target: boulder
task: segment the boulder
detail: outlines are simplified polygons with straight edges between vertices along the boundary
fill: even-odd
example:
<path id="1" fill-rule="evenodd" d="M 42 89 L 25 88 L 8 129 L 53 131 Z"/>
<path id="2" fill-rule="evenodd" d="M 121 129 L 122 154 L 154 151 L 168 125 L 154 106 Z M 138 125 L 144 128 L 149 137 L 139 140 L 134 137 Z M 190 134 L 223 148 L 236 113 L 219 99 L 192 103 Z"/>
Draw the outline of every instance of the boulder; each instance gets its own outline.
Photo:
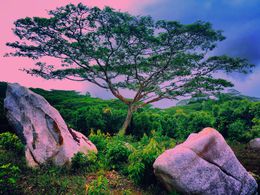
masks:
<path id="1" fill-rule="evenodd" d="M 86 154 L 90 151 L 93 151 L 97 152 L 95 145 L 82 134 L 72 129 L 68 128 L 65 122 L 58 111 L 53 107 L 41 96 L 24 87 L 23 87 L 18 84 L 8 84 L 4 106 L 7 112 L 7 119 L 18 135 L 26 145 L 25 154 L 28 166 L 34 167 L 47 162 L 51 162 L 57 165 L 63 165 L 70 162 L 75 153 L 82 152 Z"/>
<path id="2" fill-rule="evenodd" d="M 249 144 L 248 144 L 250 149 L 251 149 L 255 150 L 260 151 L 260 138 L 256 138 L 251 140 L 250 140 Z"/>
<path id="3" fill-rule="evenodd" d="M 214 129 L 210 128 L 206 128 L 197 134 L 191 134 L 185 142 L 172 149 L 166 151 L 157 158 L 153 165 L 155 175 L 165 186 L 170 191 L 176 190 L 184 194 L 203 194 L 207 195 L 218 194 L 222 194 L 229 195 L 227 194 L 246 195 L 257 194 L 257 184 L 253 177 L 250 175 L 240 163 L 234 154 L 231 148 L 229 147 L 220 133 Z"/>

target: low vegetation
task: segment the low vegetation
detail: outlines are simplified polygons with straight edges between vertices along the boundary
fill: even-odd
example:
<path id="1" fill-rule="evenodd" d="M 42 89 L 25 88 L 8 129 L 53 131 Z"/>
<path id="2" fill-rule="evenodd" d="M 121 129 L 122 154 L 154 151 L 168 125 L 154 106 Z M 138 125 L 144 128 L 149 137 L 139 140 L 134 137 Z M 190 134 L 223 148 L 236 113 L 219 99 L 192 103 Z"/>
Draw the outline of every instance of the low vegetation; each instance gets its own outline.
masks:
<path id="1" fill-rule="evenodd" d="M 178 140 L 184 140 L 190 133 L 199 131 L 203 128 L 209 126 L 216 128 L 226 139 L 235 140 L 246 143 L 252 138 L 260 136 L 260 101 L 252 101 L 248 98 L 243 96 L 232 96 L 232 94 L 219 94 L 216 100 L 199 100 L 183 106 L 178 106 L 165 109 L 152 108 L 151 105 L 141 108 L 135 113 L 128 129 L 131 135 L 139 139 L 145 134 L 150 135 L 153 130 L 171 138 Z M 100 130 L 104 133 L 108 133 L 111 135 L 117 134 L 122 124 L 127 113 L 127 107 L 118 100 L 104 100 L 97 98 L 90 97 L 89 95 L 82 95 L 72 91 L 47 91 L 40 89 L 32 89 L 36 92 L 43 96 L 56 108 L 57 108 L 69 126 L 81 132 L 87 136 L 91 133 L 91 130 Z"/>
<path id="2" fill-rule="evenodd" d="M 254 152 L 246 148 L 246 143 L 252 138 L 260 136 L 260 103 L 251 101 L 246 98 L 235 97 L 225 94 L 220 94 L 218 100 L 207 100 L 192 102 L 186 105 L 163 109 L 153 108 L 149 105 L 137 111 L 134 115 L 130 126 L 132 134 L 121 136 L 117 134 L 121 124 L 127 112 L 127 108 L 117 100 L 103 100 L 80 94 L 73 91 L 45 91 L 41 89 L 32 89 L 42 95 L 54 106 L 58 109 L 69 126 L 82 132 L 98 147 L 98 154 L 92 153 L 85 155 L 81 153 L 75 154 L 71 162 L 71 166 L 57 167 L 51 164 L 47 164 L 37 169 L 31 169 L 26 166 L 24 154 L 24 145 L 12 131 L 12 129 L 1 129 L 0 140 L 0 194 L 87 194 L 107 194 L 111 193 L 118 194 L 167 194 L 154 177 L 152 165 L 155 159 L 165 150 L 173 147 L 187 138 L 190 133 L 197 132 L 207 126 L 215 127 L 229 142 L 241 162 L 255 177 L 259 181 L 260 170 L 256 167 L 260 162 L 259 156 Z M 0 123 L 7 128 L 6 120 L 3 107 L 1 107 Z M 0 104 L 3 104 L 5 83 L 0 83 Z"/>

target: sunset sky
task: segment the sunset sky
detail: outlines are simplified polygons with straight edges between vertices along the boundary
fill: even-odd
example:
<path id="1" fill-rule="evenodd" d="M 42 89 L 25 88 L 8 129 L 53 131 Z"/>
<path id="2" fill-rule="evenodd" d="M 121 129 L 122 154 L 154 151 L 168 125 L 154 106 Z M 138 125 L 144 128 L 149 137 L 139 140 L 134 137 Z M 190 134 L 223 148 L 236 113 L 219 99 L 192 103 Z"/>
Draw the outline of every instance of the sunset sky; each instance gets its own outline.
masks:
<path id="1" fill-rule="evenodd" d="M 156 19 L 177 20 L 185 24 L 194 22 L 198 20 L 208 21 L 213 24 L 214 29 L 223 30 L 227 39 L 220 44 L 214 53 L 215 55 L 228 54 L 228 55 L 246 58 L 252 63 L 256 64 L 256 67 L 251 74 L 245 76 L 238 74 L 227 75 L 221 74 L 221 77 L 226 78 L 234 83 L 237 90 L 246 95 L 260 97 L 260 0 L 84 0 L 80 1 L 76 0 L 71 1 L 67 0 L 9 0 L 1 2 L 0 11 L 0 18 L 1 22 L 0 33 L 0 81 L 17 82 L 28 87 L 36 87 L 48 89 L 58 89 L 75 90 L 84 92 L 88 91 L 94 96 L 105 98 L 109 98 L 113 96 L 105 91 L 91 84 L 66 81 L 47 81 L 40 78 L 32 77 L 19 70 L 21 68 L 33 67 L 34 61 L 25 58 L 3 57 L 4 54 L 12 50 L 5 45 L 6 42 L 12 42 L 18 39 L 13 34 L 11 29 L 14 27 L 13 22 L 20 18 L 38 16 L 47 16 L 47 11 L 66 4 L 71 3 L 77 4 L 81 2 L 89 6 L 97 6 L 102 7 L 106 5 L 122 11 L 126 11 L 132 14 L 139 15 L 150 15 Z M 164 107 L 174 105 L 174 102 L 164 101 L 156 104 L 156 106 Z"/>

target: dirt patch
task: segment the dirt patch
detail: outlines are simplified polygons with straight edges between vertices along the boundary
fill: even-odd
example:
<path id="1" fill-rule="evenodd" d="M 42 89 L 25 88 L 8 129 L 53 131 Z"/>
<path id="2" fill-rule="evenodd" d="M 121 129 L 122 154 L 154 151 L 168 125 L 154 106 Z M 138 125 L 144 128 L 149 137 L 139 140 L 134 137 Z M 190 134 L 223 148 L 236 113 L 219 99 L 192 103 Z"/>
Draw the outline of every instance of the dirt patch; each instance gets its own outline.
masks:
<path id="1" fill-rule="evenodd" d="M 108 171 L 101 175 L 103 175 L 107 178 L 109 186 L 110 192 L 111 194 L 118 195 L 125 194 L 126 190 L 127 191 L 131 194 L 140 195 L 145 193 L 137 186 L 131 181 L 124 176 L 118 173 L 117 171 L 113 170 L 112 171 Z M 89 174 L 86 179 L 87 180 L 86 182 L 87 184 L 94 180 L 98 178 L 98 175 L 96 174 Z"/>

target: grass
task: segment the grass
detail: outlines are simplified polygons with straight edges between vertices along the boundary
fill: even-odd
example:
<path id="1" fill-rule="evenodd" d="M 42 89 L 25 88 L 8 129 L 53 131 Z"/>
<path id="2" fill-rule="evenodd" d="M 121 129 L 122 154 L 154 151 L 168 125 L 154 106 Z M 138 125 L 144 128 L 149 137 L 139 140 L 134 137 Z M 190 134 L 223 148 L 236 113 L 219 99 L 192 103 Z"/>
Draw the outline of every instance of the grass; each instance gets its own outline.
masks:
<path id="1" fill-rule="evenodd" d="M 120 194 L 124 195 L 131 194 L 142 194 L 146 195 L 167 194 L 159 184 L 157 183 L 151 185 L 145 186 L 135 184 L 129 177 L 119 170 L 117 171 L 113 169 L 104 168 L 100 168 L 94 172 L 80 171 L 75 172 L 68 167 L 59 167 L 48 164 L 36 169 L 27 168 L 24 156 L 22 153 L 18 154 L 16 152 L 0 148 L 0 164 L 12 163 L 20 168 L 21 172 L 16 184 L 16 194 L 24 194 L 28 195 L 33 194 L 45 195 L 62 194 L 75 194 L 80 195 L 86 194 L 86 188 L 101 176 L 105 178 L 108 182 L 107 190 L 108 194 Z M 246 144 L 242 144 L 238 142 L 228 142 L 242 165 L 254 176 L 260 186 L 260 158 L 259 153 L 248 148 Z"/>
<path id="2" fill-rule="evenodd" d="M 23 154 L 17 154 L 16 152 L 4 149 L 0 147 L 0 165 L 10 163 L 13 165 L 18 166 L 21 171 L 18 179 L 15 185 L 10 194 L 43 195 L 52 195 L 54 194 L 65 195 L 75 194 L 80 195 L 86 194 L 86 187 L 90 184 L 100 176 L 104 176 L 108 181 L 108 185 L 107 190 L 108 194 L 119 194 L 125 195 L 130 194 L 134 194 L 154 195 L 159 193 L 162 194 L 166 194 L 166 192 L 159 187 L 161 186 L 152 185 L 145 187 L 143 186 L 141 187 L 136 184 L 125 175 L 119 171 L 107 168 L 104 169 L 100 168 L 95 172 L 81 171 L 74 171 L 68 167 L 59 167 L 49 164 L 34 169 L 26 167 L 26 162 Z"/>

